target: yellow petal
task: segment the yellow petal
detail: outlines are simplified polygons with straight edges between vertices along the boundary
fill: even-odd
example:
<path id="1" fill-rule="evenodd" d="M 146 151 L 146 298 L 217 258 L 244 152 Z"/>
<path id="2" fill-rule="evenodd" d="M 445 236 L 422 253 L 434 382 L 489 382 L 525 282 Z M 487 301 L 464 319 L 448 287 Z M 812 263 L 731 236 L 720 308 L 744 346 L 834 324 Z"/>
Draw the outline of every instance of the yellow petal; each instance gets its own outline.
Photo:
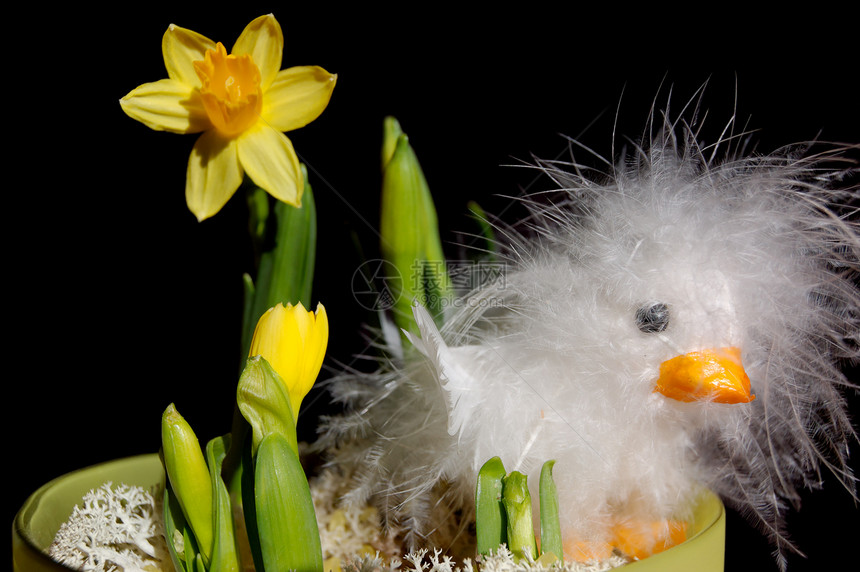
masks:
<path id="1" fill-rule="evenodd" d="M 278 371 L 273 362 L 276 355 L 280 347 L 280 339 L 282 331 L 282 325 L 284 322 L 282 315 L 284 311 L 283 306 L 279 304 L 268 309 L 259 319 L 253 335 L 249 353 L 249 357 L 259 355 L 265 358 L 276 371 Z"/>
<path id="2" fill-rule="evenodd" d="M 292 306 L 293 319 L 296 325 L 301 345 L 304 347 L 307 341 L 310 332 L 314 326 L 313 313 L 306 310 L 301 302 L 299 302 L 294 306 Z"/>
<path id="3" fill-rule="evenodd" d="M 143 84 L 132 91 L 120 100 L 120 105 L 126 114 L 153 129 L 179 133 L 195 133 L 209 129 L 211 125 L 198 92 L 190 87 L 173 79 L 166 79 L 155 82 Z"/>
<path id="4" fill-rule="evenodd" d="M 273 357 L 273 366 L 281 376 L 288 389 L 292 404 L 296 405 L 296 388 L 300 385 L 301 365 L 304 355 L 304 347 L 299 326 L 295 320 L 296 314 L 293 307 L 287 306 L 283 313 L 284 317 L 278 341 L 277 352 Z M 298 416 L 298 408 L 293 407 L 294 414 Z M 298 396 L 299 400 L 304 396 Z"/>
<path id="5" fill-rule="evenodd" d="M 274 80 L 281 66 L 284 42 L 281 27 L 273 15 L 269 14 L 257 18 L 248 24 L 234 45 L 232 51 L 233 55 L 247 54 L 251 56 L 261 73 L 261 86 L 264 91 Z"/>
<path id="6" fill-rule="evenodd" d="M 186 186 L 186 199 L 189 208 L 194 214 L 201 221 L 217 213 L 236 191 L 242 182 L 243 172 L 238 157 L 237 147 L 235 139 L 225 139 L 215 131 L 209 131 L 201 136 L 195 144 L 188 162 Z"/>
<path id="7" fill-rule="evenodd" d="M 201 84 L 193 66 L 193 62 L 203 60 L 206 50 L 215 48 L 216 43 L 204 36 L 193 31 L 171 24 L 163 36 L 162 49 L 164 59 L 169 78 L 191 87 L 199 88 Z"/>
<path id="8" fill-rule="evenodd" d="M 239 160 L 242 167 L 255 184 L 283 202 L 300 207 L 304 183 L 297 156 L 289 139 L 263 122 L 259 123 L 244 133 L 237 139 Z"/>
<path id="9" fill-rule="evenodd" d="M 279 304 L 268 310 L 259 321 L 253 338 L 250 355 L 262 355 L 281 377 L 288 389 L 294 385 L 298 372 L 296 364 L 302 352 L 297 329 L 292 316 L 292 309 Z"/>
<path id="10" fill-rule="evenodd" d="M 297 66 L 279 72 L 275 80 L 264 93 L 262 118 L 278 131 L 289 131 L 303 127 L 318 117 L 328 104 L 335 85 L 337 76 L 318 66 Z"/>
<path id="11" fill-rule="evenodd" d="M 319 374 L 326 350 L 329 332 L 327 317 L 324 306 L 319 302 L 316 311 L 314 314 L 314 324 L 309 336 L 306 340 L 305 345 L 305 352 L 304 365 L 301 378 L 308 381 L 308 386 L 304 394 L 308 392 Z"/>

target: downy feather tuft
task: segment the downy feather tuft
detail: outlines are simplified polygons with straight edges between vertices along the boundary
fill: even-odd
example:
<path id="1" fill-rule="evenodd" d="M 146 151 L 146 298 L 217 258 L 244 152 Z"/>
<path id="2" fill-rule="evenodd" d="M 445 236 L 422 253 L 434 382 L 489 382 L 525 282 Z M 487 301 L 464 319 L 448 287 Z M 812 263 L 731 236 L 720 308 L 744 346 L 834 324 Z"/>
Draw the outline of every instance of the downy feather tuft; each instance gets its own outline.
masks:
<path id="1" fill-rule="evenodd" d="M 784 512 L 798 501 L 801 487 L 819 487 L 821 470 L 833 471 L 853 494 L 855 481 L 846 463 L 848 443 L 856 437 L 847 417 L 842 391 L 856 389 L 839 368 L 860 354 L 860 296 L 856 283 L 860 246 L 857 223 L 851 218 L 858 194 L 852 163 L 843 161 L 859 147 L 809 143 L 762 156 L 746 156 L 734 150 L 741 138 L 728 134 L 712 146 L 697 142 L 696 122 L 669 121 L 668 114 L 648 124 L 650 134 L 600 177 L 573 161 L 536 164 L 559 188 L 556 193 L 523 198 L 531 214 L 516 227 L 500 228 L 506 271 L 504 280 L 475 289 L 438 331 L 424 308 L 414 310 L 422 335 L 411 339 L 415 349 L 371 374 L 347 372 L 334 381 L 334 396 L 350 406 L 346 415 L 329 419 L 318 445 L 329 450 L 332 462 L 354 471 L 357 497 L 374 499 L 390 526 L 403 530 L 413 547 L 425 545 L 435 532 L 458 533 L 445 526 L 455 512 L 463 529 L 471 518 L 476 472 L 489 457 L 500 455 L 507 469 L 527 473 L 534 484 L 543 462 L 553 458 L 565 538 L 601 541 L 618 521 L 643 522 L 688 516 L 692 500 L 704 485 L 756 522 L 774 541 L 778 555 L 793 549 L 784 532 Z M 679 354 L 715 347 L 739 347 L 755 400 L 750 403 L 680 402 L 653 391 L 661 363 Z M 657 312 L 666 327 L 637 328 L 637 312 Z"/>

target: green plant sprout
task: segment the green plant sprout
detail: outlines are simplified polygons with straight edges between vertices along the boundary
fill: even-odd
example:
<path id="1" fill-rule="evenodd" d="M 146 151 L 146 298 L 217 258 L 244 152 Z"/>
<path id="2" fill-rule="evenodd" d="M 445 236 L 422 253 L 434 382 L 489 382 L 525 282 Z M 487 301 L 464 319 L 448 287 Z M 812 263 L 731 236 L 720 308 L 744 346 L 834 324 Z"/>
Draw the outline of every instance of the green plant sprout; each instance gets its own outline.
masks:
<path id="1" fill-rule="evenodd" d="M 438 322 L 452 296 L 451 280 L 448 275 L 438 227 L 437 214 L 429 187 L 416 155 L 395 117 L 387 117 L 384 122 L 382 157 L 383 170 L 380 227 L 380 245 L 383 258 L 396 267 L 402 280 L 390 284 L 393 301 L 393 318 L 397 327 L 408 332 L 417 333 L 411 305 L 416 302 L 424 306 Z"/>
<path id="2" fill-rule="evenodd" d="M 498 552 L 502 545 L 506 546 L 518 561 L 535 560 L 544 566 L 563 559 L 556 488 L 552 476 L 553 459 L 543 465 L 540 481 L 540 500 L 541 544 L 539 549 L 533 527 L 531 501 L 526 475 L 515 470 L 507 474 L 500 457 L 493 457 L 484 464 L 478 473 L 476 491 L 476 530 L 478 554 L 486 557 Z"/>

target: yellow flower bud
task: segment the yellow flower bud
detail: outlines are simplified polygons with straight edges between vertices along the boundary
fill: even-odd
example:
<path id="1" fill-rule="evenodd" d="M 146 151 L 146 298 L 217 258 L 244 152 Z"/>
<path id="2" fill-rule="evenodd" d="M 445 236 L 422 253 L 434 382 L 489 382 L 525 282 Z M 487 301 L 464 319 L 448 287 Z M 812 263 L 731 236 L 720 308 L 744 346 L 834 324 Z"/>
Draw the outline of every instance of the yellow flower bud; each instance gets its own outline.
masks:
<path id="1" fill-rule="evenodd" d="M 282 378 L 290 397 L 290 403 L 296 418 L 303 398 L 308 393 L 320 371 L 325 353 L 328 339 L 328 322 L 323 304 L 318 304 L 316 312 L 307 311 L 300 302 L 295 306 L 278 304 L 265 312 L 258 322 L 252 339 L 249 356 L 262 356 Z"/>

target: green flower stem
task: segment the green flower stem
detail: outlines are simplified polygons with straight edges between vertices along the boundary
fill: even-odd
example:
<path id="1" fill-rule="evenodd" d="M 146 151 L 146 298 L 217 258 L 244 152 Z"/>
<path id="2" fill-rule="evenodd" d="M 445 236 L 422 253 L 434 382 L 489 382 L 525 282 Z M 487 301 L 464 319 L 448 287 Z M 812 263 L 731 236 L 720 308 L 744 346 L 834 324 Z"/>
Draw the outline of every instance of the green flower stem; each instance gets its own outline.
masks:
<path id="1" fill-rule="evenodd" d="M 306 167 L 301 164 L 305 185 L 302 196 L 302 208 L 297 208 L 279 201 L 272 201 L 268 193 L 252 184 L 248 184 L 249 232 L 254 245 L 256 272 L 256 279 L 248 274 L 243 275 L 244 297 L 240 363 L 244 369 L 255 329 L 259 319 L 267 309 L 279 303 L 302 303 L 305 307 L 310 308 L 316 251 L 317 225 L 315 200 L 308 179 Z M 242 449 L 246 441 L 247 425 L 237 407 L 234 411 L 231 431 L 235 446 L 231 448 L 224 463 L 224 472 L 234 501 L 242 502 L 241 483 Z"/>
<path id="2" fill-rule="evenodd" d="M 242 359 L 247 357 L 254 330 L 259 319 L 267 309 L 280 303 L 296 305 L 299 301 L 307 308 L 311 308 L 311 295 L 316 255 L 317 221 L 315 200 L 308 179 L 306 167 L 302 163 L 301 167 L 305 182 L 301 209 L 278 201 L 269 209 L 267 194 L 260 189 L 252 189 L 249 194 L 250 222 L 250 231 L 258 253 L 257 279 L 244 275 L 245 299 L 243 322 Z"/>

